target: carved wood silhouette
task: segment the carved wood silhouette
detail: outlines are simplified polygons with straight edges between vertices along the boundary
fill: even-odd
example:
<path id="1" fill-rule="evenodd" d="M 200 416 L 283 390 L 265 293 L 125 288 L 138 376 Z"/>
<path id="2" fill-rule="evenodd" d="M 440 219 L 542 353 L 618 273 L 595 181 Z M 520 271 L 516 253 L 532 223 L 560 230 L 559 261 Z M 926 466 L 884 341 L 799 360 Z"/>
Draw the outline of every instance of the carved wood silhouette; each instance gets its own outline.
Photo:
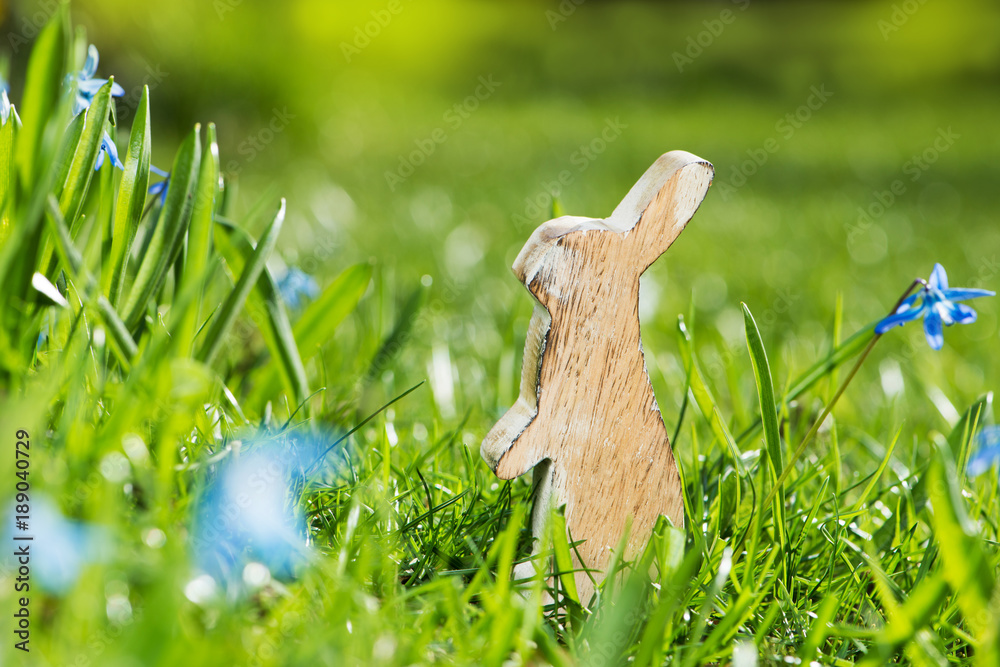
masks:
<path id="1" fill-rule="evenodd" d="M 535 230 L 513 264 L 514 273 L 536 299 L 525 346 L 519 399 L 485 436 L 480 453 L 500 479 L 513 479 L 535 468 L 536 495 L 532 521 L 535 537 L 541 536 L 551 506 L 565 504 L 566 525 L 573 540 L 585 540 L 577 549 L 586 567 L 603 571 L 630 521 L 627 558 L 643 548 L 660 514 L 667 516 L 678 528 L 684 524 L 682 489 L 670 443 L 646 370 L 640 335 L 638 309 L 640 276 L 677 238 L 704 199 L 715 172 L 710 163 L 687 152 L 673 151 L 658 158 L 607 219 L 566 216 L 545 222 Z M 594 591 L 589 576 L 578 572 L 575 583 L 585 605 Z M 531 568 L 514 574 L 530 577 Z"/>

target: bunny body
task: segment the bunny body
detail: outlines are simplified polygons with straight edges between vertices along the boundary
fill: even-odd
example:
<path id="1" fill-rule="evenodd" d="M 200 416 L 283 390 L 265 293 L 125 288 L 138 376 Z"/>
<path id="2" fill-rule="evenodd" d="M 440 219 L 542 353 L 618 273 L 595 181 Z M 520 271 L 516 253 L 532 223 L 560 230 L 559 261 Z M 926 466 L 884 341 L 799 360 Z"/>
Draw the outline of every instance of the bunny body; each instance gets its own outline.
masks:
<path id="1" fill-rule="evenodd" d="M 662 156 L 642 177 L 611 216 L 605 220 L 565 216 L 542 224 L 531 236 L 512 268 L 537 301 L 527 336 L 519 399 L 483 440 L 482 455 L 501 479 L 512 479 L 534 468 L 537 484 L 533 530 L 538 537 L 552 504 L 565 505 L 566 523 L 573 540 L 586 540 L 576 548 L 586 567 L 603 571 L 612 550 L 630 525 L 627 558 L 644 546 L 659 515 L 666 515 L 677 527 L 684 524 L 681 484 L 667 434 L 645 367 L 638 318 L 639 277 L 682 231 L 704 197 L 714 172 L 710 164 L 689 153 L 675 151 Z M 577 586 L 585 603 L 593 589 L 589 578 L 578 573 Z"/>

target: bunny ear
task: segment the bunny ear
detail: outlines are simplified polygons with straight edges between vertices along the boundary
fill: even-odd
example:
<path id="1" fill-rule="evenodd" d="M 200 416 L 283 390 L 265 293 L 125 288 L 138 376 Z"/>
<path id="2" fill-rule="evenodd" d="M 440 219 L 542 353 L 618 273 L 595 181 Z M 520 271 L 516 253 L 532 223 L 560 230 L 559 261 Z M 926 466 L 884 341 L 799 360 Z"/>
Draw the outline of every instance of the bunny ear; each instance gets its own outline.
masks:
<path id="1" fill-rule="evenodd" d="M 705 196 L 714 176 L 714 167 L 707 161 L 685 151 L 672 151 L 660 157 L 642 176 L 606 221 L 607 226 L 626 235 L 633 248 L 642 271 L 671 245 L 695 213 Z"/>

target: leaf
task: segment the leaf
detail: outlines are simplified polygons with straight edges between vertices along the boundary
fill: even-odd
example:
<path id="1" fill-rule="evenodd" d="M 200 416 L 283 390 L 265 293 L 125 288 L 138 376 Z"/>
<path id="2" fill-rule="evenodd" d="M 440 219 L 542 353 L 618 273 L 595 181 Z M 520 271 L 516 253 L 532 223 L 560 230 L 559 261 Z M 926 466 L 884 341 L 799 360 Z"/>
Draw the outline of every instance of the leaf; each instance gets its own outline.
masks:
<path id="1" fill-rule="evenodd" d="M 180 251 L 190 218 L 192 193 L 198 172 L 201 152 L 199 137 L 200 126 L 196 126 L 178 150 L 171 171 L 171 184 L 150 241 L 145 250 L 133 285 L 126 303 L 124 321 L 131 331 L 135 331 L 141 322 L 148 303 L 159 291 L 165 280 L 168 271 Z"/>
<path id="2" fill-rule="evenodd" d="M 118 304 L 127 268 L 128 259 L 145 204 L 148 184 L 151 149 L 149 100 L 148 86 L 144 86 L 131 129 L 111 232 L 111 252 L 108 264 L 110 268 L 103 276 L 102 290 L 112 304 Z"/>
<path id="3" fill-rule="evenodd" d="M 914 639 L 918 632 L 930 622 L 947 595 L 947 585 L 941 571 L 922 580 L 914 589 L 905 603 L 898 607 L 891 620 L 876 636 L 874 645 L 867 658 L 859 664 L 866 667 L 879 667 L 889 663 L 895 653 L 902 647 Z"/>
<path id="4" fill-rule="evenodd" d="M 219 190 L 219 152 L 216 140 L 216 132 L 214 124 L 209 124 L 207 132 L 207 142 L 208 150 L 203 153 L 188 235 L 188 242 L 181 282 L 182 287 L 202 283 L 207 270 L 210 256 L 216 198 Z M 199 290 L 191 307 L 186 313 L 177 333 L 178 339 L 177 345 L 183 354 L 190 353 L 200 319 L 201 305 L 201 291 Z"/>
<path id="5" fill-rule="evenodd" d="M 423 306 L 428 290 L 422 286 L 415 289 L 407 299 L 400 311 L 393 329 L 383 341 L 371 362 L 365 378 L 369 381 L 381 374 L 388 366 L 409 340 L 417 314 Z"/>
<path id="6" fill-rule="evenodd" d="M 683 316 L 678 316 L 679 347 L 686 374 L 689 376 L 690 390 L 701 412 L 708 422 L 713 433 L 719 441 L 727 446 L 738 474 L 742 477 L 747 476 L 747 470 L 738 447 L 721 415 L 714 397 L 705 382 L 693 350 L 693 343 L 691 335 L 684 322 Z"/>
<path id="7" fill-rule="evenodd" d="M 81 255 L 75 246 L 54 196 L 49 196 L 49 214 L 47 218 L 50 222 L 55 248 L 63 263 L 74 277 L 74 281 L 86 292 L 96 287 L 96 282 L 86 269 Z M 97 293 L 97 306 L 103 320 L 108 328 L 118 356 L 123 365 L 128 367 L 137 354 L 137 346 L 117 312 L 103 294 Z"/>
<path id="8" fill-rule="evenodd" d="M 888 447 L 876 473 L 872 476 L 863 492 L 862 492 L 854 506 L 848 513 L 858 512 L 862 510 L 869 496 L 881 477 L 886 468 L 902 430 L 900 426 Z"/>
<path id="9" fill-rule="evenodd" d="M 224 338 L 228 333 L 254 285 L 265 268 L 268 259 L 276 244 L 285 216 L 285 202 L 282 198 L 280 208 L 258 243 L 253 255 L 244 267 L 234 288 L 222 305 L 213 320 L 204 342 L 197 356 L 199 360 L 207 364 L 211 364 L 222 345 Z"/>
<path id="10" fill-rule="evenodd" d="M 102 86 L 86 112 L 83 130 L 75 150 L 68 174 L 62 189 L 59 201 L 63 216 L 72 231 L 81 210 L 95 172 L 95 166 L 108 120 L 113 79 Z"/>
<path id="11" fill-rule="evenodd" d="M 317 299 L 308 306 L 294 326 L 293 335 L 297 350 L 308 359 L 314 350 L 331 339 L 338 327 L 349 314 L 353 312 L 371 282 L 372 270 L 371 264 L 358 264 L 345 269 L 323 292 Z M 262 368 L 259 379 L 255 382 L 254 399 L 258 402 L 264 402 L 278 390 L 279 370 L 271 363 Z"/>
<path id="12" fill-rule="evenodd" d="M 269 271 L 265 268 L 248 298 L 247 310 L 260 329 L 269 350 L 278 363 L 278 367 L 287 389 L 294 398 L 296 405 L 301 405 L 310 394 L 305 371 L 285 308 L 276 285 Z M 254 252 L 254 248 L 247 233 L 224 219 L 217 218 L 214 238 L 217 249 L 222 255 L 234 281 Z M 266 395 L 264 402 L 271 397 Z"/>
<path id="13" fill-rule="evenodd" d="M 970 630 L 978 637 L 988 633 L 994 638 L 990 645 L 978 649 L 992 656 L 994 661 L 983 664 L 997 664 L 996 659 L 1000 654 L 995 634 L 990 627 L 993 616 L 991 602 L 996 584 L 994 571 L 982 540 L 976 533 L 974 525 L 967 516 L 957 476 L 950 458 L 944 450 L 938 449 L 929 469 L 929 483 L 934 533 L 942 558 L 944 576 L 955 595 Z"/>
<path id="14" fill-rule="evenodd" d="M 577 605 L 580 605 L 580 598 L 575 583 L 575 574 L 571 551 L 568 540 L 565 516 L 560 512 L 554 510 L 551 514 L 553 542 L 553 549 L 559 582 L 567 598 Z"/>
<path id="15" fill-rule="evenodd" d="M 43 135 L 62 94 L 63 74 L 68 58 L 67 6 L 63 5 L 41 31 L 34 45 L 28 64 L 20 108 L 23 123 L 17 148 L 17 160 L 22 180 L 27 190 L 35 185 L 41 162 Z"/>
<path id="16" fill-rule="evenodd" d="M 9 230 L 11 209 L 13 208 L 15 180 L 14 161 L 15 139 L 15 129 L 16 123 L 12 113 L 7 123 L 0 127 L 0 242 L 5 241 Z"/>
<path id="17" fill-rule="evenodd" d="M 816 654 L 823 642 L 830 633 L 832 622 L 836 615 L 840 601 L 836 593 L 829 593 L 823 600 L 815 615 L 815 619 L 802 646 L 797 653 L 803 664 L 809 664 L 817 658 Z"/>
<path id="18" fill-rule="evenodd" d="M 877 322 L 872 322 L 856 333 L 834 349 L 824 358 L 817 362 L 794 381 L 782 398 L 782 404 L 786 405 L 800 396 L 814 386 L 817 382 L 864 349 L 874 336 L 874 327 Z M 743 445 L 760 431 L 762 424 L 759 418 L 736 438 L 738 444 Z"/>
<path id="19" fill-rule="evenodd" d="M 992 403 L 992 391 L 980 397 L 966 410 L 947 437 L 947 441 L 953 458 L 957 461 L 960 478 L 964 481 L 967 475 L 966 467 L 969 456 L 969 451 L 977 425 L 982 422 Z"/>
<path id="20" fill-rule="evenodd" d="M 763 426 L 765 445 L 772 483 L 776 482 L 783 469 L 782 453 L 772 381 L 768 360 L 754 319 L 746 303 L 742 304 L 744 314 L 746 337 L 756 383 Z M 774 502 L 774 525 L 782 550 L 786 545 L 786 528 L 784 507 L 785 503 L 784 490 L 778 489 Z"/>

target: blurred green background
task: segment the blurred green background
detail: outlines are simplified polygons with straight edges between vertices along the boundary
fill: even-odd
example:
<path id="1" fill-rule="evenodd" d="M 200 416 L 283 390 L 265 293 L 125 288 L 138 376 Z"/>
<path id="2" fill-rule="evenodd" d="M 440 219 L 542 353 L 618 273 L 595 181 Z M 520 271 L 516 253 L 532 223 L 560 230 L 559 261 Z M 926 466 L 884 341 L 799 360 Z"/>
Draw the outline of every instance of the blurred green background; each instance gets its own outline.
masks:
<path id="1" fill-rule="evenodd" d="M 290 219 L 279 245 L 284 258 L 326 281 L 352 262 L 373 261 L 377 265 L 376 296 L 326 355 L 332 385 L 349 385 L 367 366 L 363 328 L 389 329 L 407 293 L 427 285 L 426 317 L 418 320 L 405 352 L 383 374 L 386 394 L 428 377 L 431 391 L 421 394 L 447 422 L 472 409 L 468 442 L 473 445 L 515 393 L 530 299 L 508 270 L 533 226 L 548 218 L 554 193 L 568 214 L 606 216 L 658 154 L 684 148 L 714 162 L 718 177 L 707 199 L 686 233 L 644 278 L 642 312 L 647 358 L 667 424 L 673 423 L 683 388 L 674 339 L 675 316 L 694 307 L 701 351 L 710 379 L 719 389 L 727 384 L 727 366 L 747 364 L 739 302 L 748 302 L 762 329 L 778 385 L 826 348 L 838 292 L 843 296 L 846 333 L 883 315 L 908 281 L 941 261 L 955 284 L 997 289 L 1000 230 L 996 223 L 1000 144 L 1000 5 L 984 0 L 877 2 L 551 2 L 178 0 L 156 3 L 119 0 L 77 0 L 72 13 L 101 51 L 100 75 L 113 74 L 127 92 L 117 111 L 126 128 L 143 83 L 151 87 L 156 165 L 166 166 L 181 136 L 196 121 L 218 123 L 223 170 L 238 177 L 240 199 L 248 206 L 269 189 L 288 198 Z M 997 305 L 979 302 L 980 324 L 950 331 L 945 352 L 927 351 L 917 326 L 893 338 L 877 363 L 865 367 L 870 390 L 929 392 L 946 420 L 949 402 L 965 406 L 997 377 Z M 49 3 L 16 1 L 5 8 L 6 36 L 27 33 Z M 755 402 L 750 373 L 729 373 L 727 397 L 738 420 Z M 27 49 L 15 49 L 12 71 L 20 72 Z"/>

